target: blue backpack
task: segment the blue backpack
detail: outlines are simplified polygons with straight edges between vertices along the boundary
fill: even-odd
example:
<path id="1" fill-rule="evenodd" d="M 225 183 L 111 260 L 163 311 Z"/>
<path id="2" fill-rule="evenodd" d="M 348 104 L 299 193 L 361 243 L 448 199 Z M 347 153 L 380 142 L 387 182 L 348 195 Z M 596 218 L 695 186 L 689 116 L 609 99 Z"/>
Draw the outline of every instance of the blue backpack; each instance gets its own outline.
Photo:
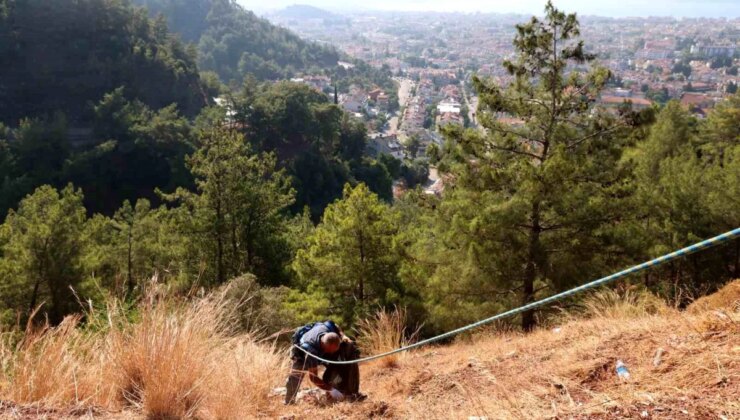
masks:
<path id="1" fill-rule="evenodd" d="M 319 324 L 324 324 L 329 330 L 331 332 L 338 334 L 340 333 L 339 329 L 335 323 L 330 320 L 322 322 L 310 323 L 296 329 L 296 330 L 292 338 L 293 345 L 301 345 L 300 341 L 304 334 L 311 330 L 315 326 Z"/>

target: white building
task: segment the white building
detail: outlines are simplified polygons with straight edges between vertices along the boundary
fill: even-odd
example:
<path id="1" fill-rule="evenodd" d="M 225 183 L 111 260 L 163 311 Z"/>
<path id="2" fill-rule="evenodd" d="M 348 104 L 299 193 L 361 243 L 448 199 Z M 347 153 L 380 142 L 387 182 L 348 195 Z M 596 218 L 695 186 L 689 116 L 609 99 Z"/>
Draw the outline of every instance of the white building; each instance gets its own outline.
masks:
<path id="1" fill-rule="evenodd" d="M 360 113 L 367 108 L 368 102 L 366 96 L 362 95 L 343 95 L 340 99 L 340 103 L 344 110 L 354 113 Z"/>
<path id="2" fill-rule="evenodd" d="M 461 104 L 453 99 L 448 98 L 440 102 L 437 107 L 438 114 L 444 114 L 449 113 L 456 114 L 460 114 L 461 110 Z"/>
<path id="3" fill-rule="evenodd" d="M 381 133 L 376 133 L 369 135 L 368 149 L 373 155 L 377 155 L 381 153 L 388 154 L 399 160 L 403 160 L 405 157 L 405 153 L 402 145 L 398 140 L 396 135 L 385 135 Z"/>

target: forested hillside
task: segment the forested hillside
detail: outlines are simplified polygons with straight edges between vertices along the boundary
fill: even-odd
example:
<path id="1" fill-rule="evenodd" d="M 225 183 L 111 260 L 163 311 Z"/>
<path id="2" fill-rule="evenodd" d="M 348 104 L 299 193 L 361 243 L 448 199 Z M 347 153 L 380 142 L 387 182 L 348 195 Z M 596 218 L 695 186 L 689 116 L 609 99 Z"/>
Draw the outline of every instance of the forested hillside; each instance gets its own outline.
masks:
<path id="1" fill-rule="evenodd" d="M 368 87 L 373 84 L 380 85 L 389 92 L 394 91 L 389 72 L 374 69 L 366 64 L 342 55 L 333 46 L 322 45 L 304 40 L 288 30 L 274 25 L 240 6 L 233 0 L 134 0 L 151 11 L 152 16 L 162 15 L 166 17 L 173 31 L 182 34 L 183 39 L 198 46 L 200 67 L 202 71 L 213 71 L 226 83 L 234 81 L 238 83 L 249 73 L 261 80 L 272 80 L 290 78 L 302 74 L 327 74 L 337 81 L 344 78 Z M 347 69 L 338 65 L 339 60 L 350 61 L 356 66 L 352 69 Z M 345 90 L 349 87 L 349 82 L 340 83 L 340 89 Z"/>
<path id="2" fill-rule="evenodd" d="M 0 107 L 0 215 L 4 221 L 0 230 L 0 319 L 27 319 L 27 309 L 41 304 L 52 323 L 77 310 L 76 295 L 95 300 L 108 293 L 138 295 L 144 278 L 155 274 L 182 291 L 199 284 L 213 288 L 241 275 L 251 274 L 266 286 L 290 285 L 294 278 L 291 262 L 312 222 L 319 219 L 327 205 L 341 196 L 345 184 L 367 183 L 386 200 L 391 199 L 391 160 L 380 162 L 365 156 L 365 124 L 346 115 L 328 96 L 299 83 L 261 83 L 251 74 L 230 89 L 200 81 L 195 52 L 170 32 L 163 18 L 150 18 L 145 10 L 118 0 L 64 0 L 53 3 L 2 1 L 0 29 L 3 60 Z M 217 94 L 224 94 L 230 109 L 209 106 Z"/>
<path id="3" fill-rule="evenodd" d="M 186 168 L 186 158 L 200 146 L 196 132 L 201 125 L 215 123 L 219 111 L 204 109 L 223 88 L 217 84 L 201 82 L 194 48 L 187 47 L 170 32 L 163 17 L 150 18 L 146 11 L 126 1 L 102 0 L 60 1 L 49 4 L 40 1 L 20 2 L 3 0 L 0 18 L 0 53 L 5 64 L 0 70 L 0 190 L 0 215 L 17 206 L 20 199 L 45 183 L 60 189 L 71 183 L 82 190 L 87 212 L 113 215 L 126 199 L 134 202 L 142 197 L 157 204 L 162 200 L 157 191 L 172 192 L 179 187 L 194 188 L 193 176 Z M 278 166 L 287 169 L 297 190 L 297 199 L 291 210 L 299 213 L 308 205 L 316 219 L 328 203 L 340 196 L 344 182 L 366 181 L 389 200 L 391 179 L 384 168 L 364 157 L 365 133 L 363 125 L 349 119 L 322 94 L 296 84 L 282 84 L 273 88 L 259 85 L 251 75 L 242 89 L 240 81 L 229 95 L 254 146 L 263 152 L 278 152 Z M 309 49 L 315 47 L 227 2 L 220 2 L 224 16 L 209 14 L 216 20 L 235 14 L 249 20 L 236 22 L 234 28 L 262 35 L 262 50 L 278 50 L 279 39 L 271 37 L 271 32 Z M 183 28 L 198 28 L 191 20 L 184 18 Z M 196 3 L 176 10 L 193 13 Z M 335 56 L 329 62 L 336 65 Z"/>
<path id="4" fill-rule="evenodd" d="M 201 83 L 194 53 L 170 33 L 164 20 L 151 20 L 144 11 L 135 9 L 127 1 L 109 0 L 56 1 L 52 2 L 3 0 L 0 4 L 0 106 L 0 213 L 3 218 L 9 208 L 16 207 L 20 199 L 41 185 L 47 184 L 62 188 L 70 181 L 85 191 L 88 211 L 112 214 L 125 199 L 155 198 L 155 188 L 171 189 L 192 183 L 184 168 L 184 156 L 191 151 L 189 119 L 194 117 L 209 103 L 211 94 Z"/>
<path id="5" fill-rule="evenodd" d="M 175 103 L 183 114 L 193 116 L 206 104 L 207 98 L 200 85 L 194 50 L 190 51 L 169 32 L 165 21 L 149 19 L 145 12 L 133 8 L 125 1 L 107 0 L 55 1 L 29 0 L 1 0 L 0 6 L 0 122 L 16 125 L 21 118 L 50 116 L 57 111 L 62 111 L 70 124 L 76 125 L 90 122 L 92 118 L 90 103 L 102 99 L 103 95 L 123 86 L 127 98 L 136 98 L 149 107 L 158 109 Z"/>

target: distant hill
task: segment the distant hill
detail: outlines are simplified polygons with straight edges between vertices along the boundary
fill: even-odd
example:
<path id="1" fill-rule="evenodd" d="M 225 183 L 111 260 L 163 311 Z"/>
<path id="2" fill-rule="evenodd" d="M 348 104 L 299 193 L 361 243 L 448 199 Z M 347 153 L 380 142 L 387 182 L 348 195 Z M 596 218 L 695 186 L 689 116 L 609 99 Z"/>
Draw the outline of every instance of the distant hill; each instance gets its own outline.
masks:
<path id="1" fill-rule="evenodd" d="M 308 5 L 302 4 L 295 4 L 285 8 L 276 13 L 277 16 L 290 19 L 334 19 L 339 17 L 339 16 L 323 9 Z"/>
<path id="2" fill-rule="evenodd" d="M 361 60 L 353 59 L 332 46 L 307 41 L 285 28 L 273 24 L 238 5 L 235 0 L 133 0 L 136 4 L 146 7 L 152 16 L 164 15 L 171 30 L 180 34 L 183 40 L 197 45 L 199 70 L 204 71 L 214 71 L 224 83 L 233 82 L 241 83 L 247 74 L 252 74 L 259 80 L 274 80 L 285 79 L 308 73 L 328 75 L 337 83 L 340 91 L 346 93 L 351 83 L 367 88 L 379 86 L 394 95 L 396 90 L 389 69 L 376 69 Z M 310 6 L 296 5 L 285 10 L 291 13 L 330 16 L 341 17 Z M 337 65 L 340 60 L 352 62 L 355 66 L 350 70 Z"/>
<path id="3" fill-rule="evenodd" d="M 287 29 L 276 26 L 245 9 L 232 0 L 133 0 L 138 4 L 146 7 L 153 16 L 161 14 L 166 17 L 171 29 L 180 34 L 184 40 L 194 43 L 198 46 L 200 70 L 215 71 L 225 83 L 233 80 L 240 81 L 249 72 L 262 80 L 270 80 L 288 78 L 298 73 L 336 68 L 341 55 L 335 48 L 306 41 Z"/>

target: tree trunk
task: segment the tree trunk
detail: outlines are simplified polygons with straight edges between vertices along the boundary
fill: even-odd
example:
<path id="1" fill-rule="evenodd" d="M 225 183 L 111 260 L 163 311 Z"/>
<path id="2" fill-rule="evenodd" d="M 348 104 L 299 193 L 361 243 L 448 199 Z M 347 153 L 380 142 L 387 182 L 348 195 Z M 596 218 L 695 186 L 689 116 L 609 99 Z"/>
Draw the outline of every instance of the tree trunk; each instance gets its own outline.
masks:
<path id="1" fill-rule="evenodd" d="M 132 271 L 132 238 L 133 222 L 129 227 L 128 236 L 127 241 L 128 239 L 127 260 L 127 280 L 128 292 L 129 298 L 133 296 L 134 290 L 134 285 Z"/>
<path id="2" fill-rule="evenodd" d="M 255 225 L 254 216 L 250 213 L 247 225 L 246 238 L 245 237 L 247 256 L 247 265 L 250 272 L 254 272 L 254 256 L 255 250 L 253 226 Z"/>
<path id="3" fill-rule="evenodd" d="M 36 281 L 34 287 L 28 312 L 30 317 L 30 313 L 31 315 L 35 309 L 39 290 L 41 281 L 39 276 Z"/>
<path id="4" fill-rule="evenodd" d="M 700 273 L 700 266 L 698 256 L 695 254 L 691 256 L 692 267 L 693 265 L 692 280 L 694 289 L 698 289 L 700 285 L 701 280 Z"/>
<path id="5" fill-rule="evenodd" d="M 220 197 L 217 202 L 216 209 L 216 229 L 217 251 L 217 284 L 223 284 L 225 281 L 225 276 L 223 262 L 223 252 L 224 254 L 223 245 L 223 235 L 222 228 L 223 224 L 222 217 L 222 209 Z"/>
<path id="6" fill-rule="evenodd" d="M 740 240 L 736 240 L 735 242 L 736 244 L 735 255 L 734 276 L 732 276 L 736 279 L 740 279 Z"/>
<path id="7" fill-rule="evenodd" d="M 532 225 L 530 232 L 528 255 L 524 280 L 522 300 L 523 305 L 530 303 L 534 300 L 534 283 L 537 277 L 537 264 L 540 245 L 540 235 L 541 231 L 540 222 L 540 213 L 539 202 L 533 202 L 531 221 Z M 526 331 L 531 331 L 536 325 L 535 315 L 534 310 L 527 310 L 522 315 L 522 328 Z"/>
<path id="8" fill-rule="evenodd" d="M 358 299 L 363 306 L 364 306 L 365 293 L 364 293 L 365 277 L 366 273 L 365 264 L 364 237 L 362 231 L 360 231 L 359 236 L 359 249 L 360 253 L 361 273 L 359 280 L 358 289 Z"/>

